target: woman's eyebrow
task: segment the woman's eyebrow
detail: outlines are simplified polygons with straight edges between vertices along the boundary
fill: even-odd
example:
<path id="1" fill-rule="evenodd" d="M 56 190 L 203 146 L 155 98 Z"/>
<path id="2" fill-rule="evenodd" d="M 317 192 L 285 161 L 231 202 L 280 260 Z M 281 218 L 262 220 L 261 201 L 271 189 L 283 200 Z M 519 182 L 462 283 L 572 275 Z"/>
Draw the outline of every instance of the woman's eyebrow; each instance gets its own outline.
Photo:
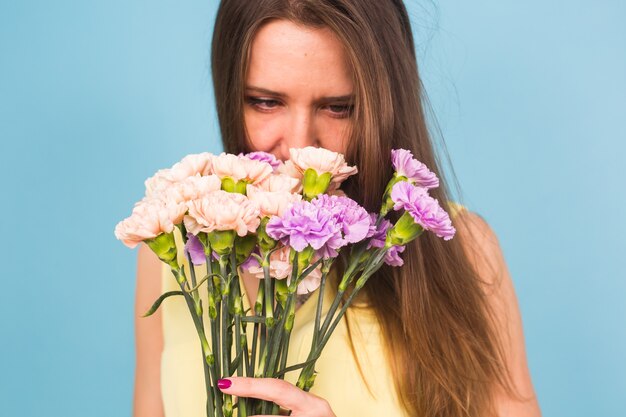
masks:
<path id="1" fill-rule="evenodd" d="M 246 90 L 250 90 L 269 95 L 275 96 L 281 98 L 287 98 L 288 96 L 287 94 L 280 92 L 273 91 L 265 88 L 250 85 L 246 85 L 245 88 Z M 344 101 L 351 101 L 355 98 L 355 94 L 347 94 L 349 95 L 335 96 L 323 97 L 317 100 L 319 102 Z"/>

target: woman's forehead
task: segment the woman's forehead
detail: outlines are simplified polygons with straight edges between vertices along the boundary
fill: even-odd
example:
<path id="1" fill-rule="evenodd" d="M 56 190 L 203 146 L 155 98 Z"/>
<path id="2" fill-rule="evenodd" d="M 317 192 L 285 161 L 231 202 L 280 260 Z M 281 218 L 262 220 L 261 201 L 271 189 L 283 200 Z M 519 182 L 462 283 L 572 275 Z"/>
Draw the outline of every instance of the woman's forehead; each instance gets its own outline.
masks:
<path id="1" fill-rule="evenodd" d="M 278 20 L 269 23 L 260 28 L 252 42 L 246 84 L 274 91 L 284 92 L 313 89 L 319 95 L 343 95 L 352 93 L 352 83 L 343 46 L 330 30 L 326 28 L 320 29 L 301 26 L 285 20 Z"/>

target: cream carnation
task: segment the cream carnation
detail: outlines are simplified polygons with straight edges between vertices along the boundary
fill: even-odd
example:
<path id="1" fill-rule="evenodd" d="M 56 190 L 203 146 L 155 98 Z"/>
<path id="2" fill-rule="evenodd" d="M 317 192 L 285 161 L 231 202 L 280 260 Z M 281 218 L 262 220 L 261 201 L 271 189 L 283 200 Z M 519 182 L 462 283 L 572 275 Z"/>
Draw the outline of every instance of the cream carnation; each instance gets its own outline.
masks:
<path id="1" fill-rule="evenodd" d="M 283 191 L 292 193 L 296 193 L 300 192 L 302 188 L 302 184 L 300 179 L 284 174 L 275 174 L 269 176 L 264 180 L 258 184 L 257 183 L 258 187 L 266 191 L 274 192 Z"/>
<path id="2" fill-rule="evenodd" d="M 215 156 L 213 160 L 213 172 L 222 179 L 225 177 L 229 177 L 236 181 L 242 180 L 252 184 L 256 184 L 264 180 L 273 173 L 273 168 L 269 163 L 250 159 L 244 156 L 239 156 L 231 154 L 223 153 L 218 156 Z"/>
<path id="3" fill-rule="evenodd" d="M 187 208 L 184 204 L 168 203 L 162 200 L 154 198 L 147 198 L 135 204 L 131 216 L 123 220 L 116 225 L 114 233 L 117 238 L 130 248 L 134 248 L 141 242 L 147 239 L 153 238 L 162 233 L 171 233 L 176 223 L 180 223 Z"/>
<path id="4" fill-rule="evenodd" d="M 260 187 L 249 184 L 248 183 L 246 193 L 248 198 L 258 204 L 260 208 L 260 215 L 269 217 L 274 216 L 281 216 L 284 210 L 295 201 L 300 201 L 303 197 L 299 194 L 295 194 L 288 191 L 265 191 Z"/>
<path id="5" fill-rule="evenodd" d="M 191 154 L 186 156 L 180 161 L 176 163 L 170 168 L 160 169 L 151 177 L 144 182 L 146 189 L 145 195 L 149 197 L 165 191 L 173 184 L 184 180 L 189 177 L 198 175 L 202 176 L 209 175 L 211 171 L 213 154 L 206 152 L 198 154 Z"/>
<path id="6" fill-rule="evenodd" d="M 310 168 L 316 171 L 318 175 L 329 173 L 331 174 L 331 183 L 335 184 L 340 184 L 348 177 L 359 172 L 355 166 L 348 166 L 342 154 L 328 150 L 328 149 L 309 146 L 304 148 L 290 148 L 290 159 L 286 161 L 282 172 L 299 179 L 303 177 L 305 171 Z"/>
<path id="7" fill-rule="evenodd" d="M 182 181 L 173 183 L 165 190 L 161 194 L 162 198 L 179 203 L 197 199 L 214 191 L 220 190 L 221 186 L 221 181 L 217 175 L 200 176 L 200 174 L 197 174 L 186 178 Z"/>
<path id="8" fill-rule="evenodd" d="M 187 202 L 189 213 L 185 215 L 183 221 L 185 226 L 188 231 L 195 235 L 201 232 L 209 233 L 214 231 L 233 230 L 240 236 L 255 232 L 260 222 L 259 216 L 260 212 L 259 206 L 254 202 L 249 200 L 246 196 L 236 193 L 230 193 L 220 190 L 209 193 L 201 198 L 193 200 Z"/>
<path id="9" fill-rule="evenodd" d="M 202 176 L 208 175 L 212 173 L 212 161 L 215 156 L 207 151 L 199 154 L 190 154 L 186 156 L 179 162 L 172 166 L 172 171 L 179 179 L 199 174 Z"/>

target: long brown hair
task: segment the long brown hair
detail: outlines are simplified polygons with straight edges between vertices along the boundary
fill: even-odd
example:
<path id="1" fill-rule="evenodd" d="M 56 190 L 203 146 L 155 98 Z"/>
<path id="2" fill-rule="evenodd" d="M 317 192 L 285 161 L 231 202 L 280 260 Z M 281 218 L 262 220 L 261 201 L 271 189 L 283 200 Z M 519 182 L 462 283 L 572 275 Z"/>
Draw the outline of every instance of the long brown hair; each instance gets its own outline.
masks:
<path id="1" fill-rule="evenodd" d="M 450 191 L 431 141 L 425 109 L 429 108 L 427 98 L 419 77 L 410 22 L 402 0 L 222 0 L 217 15 L 212 43 L 212 73 L 218 114 L 225 150 L 235 154 L 249 149 L 243 120 L 244 86 L 252 39 L 261 26 L 273 19 L 284 19 L 313 28 L 329 27 L 343 43 L 352 71 L 355 98 L 351 136 L 346 154 L 347 161 L 359 167 L 359 174 L 344 183 L 341 189 L 370 211 L 377 211 L 386 183 L 393 173 L 388 159 L 392 148 L 408 149 L 440 177 L 440 186 L 430 192 L 449 211 Z M 479 276 L 461 242 L 472 237 L 457 233 L 460 237 L 445 242 L 431 234 L 425 234 L 408 246 L 403 255 L 405 265 L 400 268 L 382 267 L 363 290 L 379 321 L 399 399 L 409 415 L 452 417 L 495 415 L 493 396 L 497 384 L 513 394 L 509 372 L 506 368 L 501 344 L 495 330 L 496 319 L 487 302 L 483 277 Z"/>

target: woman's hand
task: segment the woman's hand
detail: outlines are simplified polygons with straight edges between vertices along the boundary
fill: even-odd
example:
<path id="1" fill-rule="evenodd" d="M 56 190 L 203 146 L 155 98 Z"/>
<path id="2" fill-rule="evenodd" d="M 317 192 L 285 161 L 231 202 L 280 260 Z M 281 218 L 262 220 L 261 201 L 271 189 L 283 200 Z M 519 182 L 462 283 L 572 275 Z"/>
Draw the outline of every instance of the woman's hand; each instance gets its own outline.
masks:
<path id="1" fill-rule="evenodd" d="M 313 394 L 306 392 L 295 386 L 283 380 L 270 378 L 231 377 L 226 379 L 218 380 L 218 386 L 222 392 L 240 397 L 250 397 L 274 402 L 282 408 L 287 410 L 291 410 L 291 416 L 296 417 L 336 417 L 327 401 Z M 250 417 L 265 417 L 256 415 Z"/>

